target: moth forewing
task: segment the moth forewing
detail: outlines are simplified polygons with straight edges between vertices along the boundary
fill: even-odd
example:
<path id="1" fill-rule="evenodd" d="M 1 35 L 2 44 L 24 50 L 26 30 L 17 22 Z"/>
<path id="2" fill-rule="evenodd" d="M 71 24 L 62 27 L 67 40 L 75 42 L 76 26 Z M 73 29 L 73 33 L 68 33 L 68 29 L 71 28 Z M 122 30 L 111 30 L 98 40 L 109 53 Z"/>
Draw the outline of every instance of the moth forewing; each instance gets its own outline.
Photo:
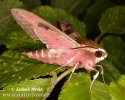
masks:
<path id="1" fill-rule="evenodd" d="M 81 45 L 75 41 L 62 32 L 54 26 L 49 23 L 43 19 L 36 15 L 28 11 L 21 9 L 11 9 L 12 14 L 19 25 L 29 34 L 32 38 L 41 40 L 43 42 L 47 45 L 49 44 L 48 48 L 49 48 L 71 48 L 76 47 Z M 63 43 L 63 47 L 62 46 Z M 51 38 L 53 39 L 50 39 Z"/>

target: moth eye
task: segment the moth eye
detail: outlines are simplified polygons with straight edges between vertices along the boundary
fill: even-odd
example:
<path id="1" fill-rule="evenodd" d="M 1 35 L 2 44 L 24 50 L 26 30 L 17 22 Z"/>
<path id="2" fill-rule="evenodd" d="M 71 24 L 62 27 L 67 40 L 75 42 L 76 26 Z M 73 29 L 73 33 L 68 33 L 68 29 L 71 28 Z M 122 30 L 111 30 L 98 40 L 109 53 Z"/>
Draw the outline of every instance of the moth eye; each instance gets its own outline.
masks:
<path id="1" fill-rule="evenodd" d="M 96 51 L 95 54 L 95 56 L 99 58 L 100 57 L 102 57 L 103 53 L 102 55 L 102 51 Z"/>
<path id="2" fill-rule="evenodd" d="M 38 23 L 38 26 L 41 27 L 45 28 L 47 31 L 49 28 L 49 27 L 45 25 L 41 24 L 43 23 Z"/>

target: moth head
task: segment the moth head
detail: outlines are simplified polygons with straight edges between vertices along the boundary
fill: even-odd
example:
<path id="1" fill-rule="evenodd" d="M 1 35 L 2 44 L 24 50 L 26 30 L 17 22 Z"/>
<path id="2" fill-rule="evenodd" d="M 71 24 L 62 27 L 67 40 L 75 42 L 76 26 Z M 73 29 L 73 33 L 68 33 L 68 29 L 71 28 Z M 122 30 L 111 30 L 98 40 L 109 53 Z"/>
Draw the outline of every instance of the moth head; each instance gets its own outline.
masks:
<path id="1" fill-rule="evenodd" d="M 96 58 L 96 61 L 97 63 L 103 60 L 107 57 L 108 54 L 107 53 L 104 49 L 100 48 L 96 49 L 94 53 Z"/>

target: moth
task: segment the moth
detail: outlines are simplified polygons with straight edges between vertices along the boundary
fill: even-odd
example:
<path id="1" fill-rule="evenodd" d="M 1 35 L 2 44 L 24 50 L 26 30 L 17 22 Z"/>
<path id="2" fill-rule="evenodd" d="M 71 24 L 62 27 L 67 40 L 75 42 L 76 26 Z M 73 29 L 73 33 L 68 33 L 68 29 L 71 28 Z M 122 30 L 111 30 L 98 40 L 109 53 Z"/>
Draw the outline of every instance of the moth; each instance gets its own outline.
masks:
<path id="1" fill-rule="evenodd" d="M 81 38 L 78 32 L 73 29 L 71 25 L 64 21 L 58 23 L 59 29 L 49 23 L 43 19 L 36 15 L 28 11 L 22 9 L 14 8 L 16 9 L 11 9 L 12 14 L 15 19 L 20 26 L 35 40 L 39 40 L 45 44 L 47 48 L 43 48 L 39 50 L 26 52 L 26 55 L 29 57 L 45 63 L 54 64 L 62 66 L 62 67 L 65 66 L 73 67 L 72 73 L 76 70 L 74 69 L 82 68 L 86 69 L 88 72 L 95 71 L 96 71 L 96 74 L 92 77 L 94 78 L 93 81 L 96 79 L 99 74 L 99 71 L 95 69 L 95 66 L 98 66 L 97 63 L 103 60 L 107 57 L 107 52 L 99 45 L 93 41 L 92 40 L 82 39 Z"/>

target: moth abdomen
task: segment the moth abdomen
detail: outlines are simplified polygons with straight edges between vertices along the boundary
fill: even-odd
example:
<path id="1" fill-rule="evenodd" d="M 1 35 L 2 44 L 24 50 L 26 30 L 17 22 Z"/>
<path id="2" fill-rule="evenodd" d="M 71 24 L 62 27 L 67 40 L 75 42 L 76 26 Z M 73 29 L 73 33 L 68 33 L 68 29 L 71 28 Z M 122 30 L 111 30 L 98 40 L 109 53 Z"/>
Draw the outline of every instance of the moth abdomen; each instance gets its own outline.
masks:
<path id="1" fill-rule="evenodd" d="M 30 51 L 32 52 L 27 52 L 26 55 L 31 58 L 44 62 L 48 62 L 54 59 L 57 59 L 61 57 L 59 56 L 63 56 L 58 52 L 60 51 L 53 49 L 40 49 L 42 50 Z"/>

